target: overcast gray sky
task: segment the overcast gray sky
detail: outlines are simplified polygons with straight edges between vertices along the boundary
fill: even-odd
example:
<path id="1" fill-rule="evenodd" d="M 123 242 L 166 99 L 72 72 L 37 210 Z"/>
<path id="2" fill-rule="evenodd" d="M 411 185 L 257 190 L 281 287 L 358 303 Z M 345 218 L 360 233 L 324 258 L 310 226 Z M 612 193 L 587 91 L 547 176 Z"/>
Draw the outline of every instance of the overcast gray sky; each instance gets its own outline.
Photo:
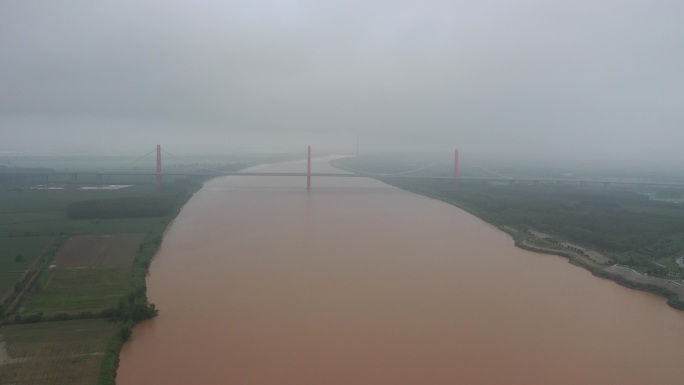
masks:
<path id="1" fill-rule="evenodd" d="M 303 148 L 310 143 L 321 148 L 355 148 L 357 133 L 364 148 L 433 149 L 446 152 L 458 146 L 463 153 L 527 154 L 560 158 L 575 156 L 617 162 L 643 156 L 684 165 L 684 2 L 680 0 L 585 0 L 563 1 L 535 0 L 456 0 L 182 1 L 2 0 L 0 10 L 0 151 L 40 150 L 96 152 L 146 151 L 159 142 L 172 152 L 205 149 L 212 152 L 243 148 Z"/>

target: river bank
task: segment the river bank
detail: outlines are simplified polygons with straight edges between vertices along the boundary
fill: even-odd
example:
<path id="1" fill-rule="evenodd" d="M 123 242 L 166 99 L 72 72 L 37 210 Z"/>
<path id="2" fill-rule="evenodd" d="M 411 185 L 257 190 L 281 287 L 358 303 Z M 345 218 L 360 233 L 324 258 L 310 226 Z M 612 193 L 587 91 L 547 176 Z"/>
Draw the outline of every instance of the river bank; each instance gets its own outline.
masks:
<path id="1" fill-rule="evenodd" d="M 567 258 L 570 263 L 588 270 L 595 276 L 611 280 L 625 287 L 655 294 L 666 299 L 667 304 L 673 308 L 684 311 L 684 286 L 665 279 L 643 275 L 628 267 L 613 263 L 607 265 L 598 263 L 581 251 L 587 249 L 573 250 L 557 245 L 557 242 L 548 242 L 543 246 L 534 245 L 527 240 L 535 235 L 527 229 L 522 230 L 491 220 L 491 217 L 484 216 L 476 210 L 460 203 L 457 199 L 446 198 L 441 192 L 422 188 L 416 188 L 416 186 L 399 179 L 375 178 L 390 185 L 451 204 L 472 214 L 495 226 L 512 237 L 516 246 L 522 249 L 544 254 L 553 254 Z"/>
<path id="2" fill-rule="evenodd" d="M 156 315 L 156 309 L 147 300 L 145 293 L 145 279 L 149 262 L 159 245 L 163 230 L 190 196 L 188 190 L 196 191 L 202 184 L 193 186 L 189 181 L 179 181 L 160 191 L 153 185 L 144 184 L 116 190 L 86 190 L 74 188 L 43 190 L 17 187 L 0 190 L 4 205 L 2 212 L 12 211 L 2 224 L 0 242 L 4 253 L 13 252 L 20 256 L 0 264 L 0 272 L 6 283 L 13 283 L 13 295 L 6 298 L 0 306 L 1 319 L 0 340 L 3 345 L 5 357 L 0 363 L 0 379 L 18 384 L 43 384 L 48 377 L 51 384 L 113 384 L 120 346 L 129 337 L 132 324 Z M 167 203 L 168 212 L 151 215 L 131 215 L 131 210 L 151 200 Z M 71 218 L 75 207 L 88 206 L 89 212 L 80 211 L 84 218 Z M 24 273 L 20 270 L 25 259 Z"/>
<path id="3" fill-rule="evenodd" d="M 0 224 L 0 299 L 0 380 L 18 384 L 50 384 L 114 384 L 122 347 L 132 334 L 133 325 L 157 315 L 157 309 L 147 298 L 146 281 L 151 263 L 172 223 L 192 196 L 210 179 L 191 171 L 204 166 L 229 173 L 256 164 L 280 159 L 272 156 L 239 156 L 233 161 L 222 163 L 181 163 L 167 166 L 172 175 L 164 178 L 162 188 L 155 185 L 154 177 L 146 179 L 125 174 L 114 176 L 117 188 L 84 188 L 77 183 L 52 188 L 35 188 L 31 179 L 1 185 Z M 187 175 L 174 175 L 174 169 Z"/>
<path id="4" fill-rule="evenodd" d="M 153 310 L 147 317 L 130 322 L 125 322 L 120 328 L 119 332 L 114 335 L 108 343 L 100 374 L 98 381 L 98 385 L 114 385 L 116 382 L 116 376 L 120 360 L 121 349 L 130 338 L 132 334 L 132 328 L 142 321 L 156 317 L 159 311 L 156 306 L 148 301 L 146 279 L 149 273 L 149 269 L 152 262 L 160 247 L 164 237 L 185 204 L 191 199 L 193 195 L 203 187 L 204 181 L 192 184 L 188 184 L 184 193 L 174 206 L 172 213 L 163 219 L 164 222 L 160 233 L 154 236 L 151 242 L 152 247 L 145 250 L 142 246 L 136 258 L 134 266 L 135 290 L 143 306 Z"/>
<path id="5" fill-rule="evenodd" d="M 528 232 L 508 228 L 513 231 L 506 231 L 513 236 L 517 247 L 531 251 L 547 254 L 554 254 L 568 258 L 569 263 L 583 268 L 590 271 L 595 276 L 611 280 L 625 287 L 655 294 L 660 296 L 666 299 L 669 306 L 679 310 L 684 310 L 684 285 L 678 284 L 673 281 L 644 275 L 627 266 L 623 266 L 615 263 L 609 265 L 597 263 L 585 254 L 577 251 L 564 248 L 553 247 L 552 244 L 547 247 L 536 245 L 529 242 L 525 239 Z"/>

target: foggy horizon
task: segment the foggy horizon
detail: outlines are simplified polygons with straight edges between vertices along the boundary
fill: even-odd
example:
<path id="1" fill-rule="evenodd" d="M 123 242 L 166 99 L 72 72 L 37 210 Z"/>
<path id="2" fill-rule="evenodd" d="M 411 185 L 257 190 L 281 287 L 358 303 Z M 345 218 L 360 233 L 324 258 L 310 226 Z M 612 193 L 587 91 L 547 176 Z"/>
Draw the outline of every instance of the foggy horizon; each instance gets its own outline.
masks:
<path id="1" fill-rule="evenodd" d="M 137 154 L 160 144 L 172 152 L 222 154 L 238 151 L 304 151 L 308 144 L 323 152 L 355 152 L 358 138 L 362 152 L 401 151 L 451 153 L 457 147 L 465 155 L 530 162 L 676 165 L 684 162 L 680 147 L 684 140 L 684 50 L 684 7 L 676 1 L 581 1 L 561 4 L 538 1 L 355 1 L 337 2 L 269 1 L 242 3 L 205 2 L 194 6 L 178 0 L 161 3 L 146 1 L 91 2 L 75 0 L 63 2 L 28 2 L 11 0 L 0 3 L 0 154 L 33 153 L 68 154 Z"/>

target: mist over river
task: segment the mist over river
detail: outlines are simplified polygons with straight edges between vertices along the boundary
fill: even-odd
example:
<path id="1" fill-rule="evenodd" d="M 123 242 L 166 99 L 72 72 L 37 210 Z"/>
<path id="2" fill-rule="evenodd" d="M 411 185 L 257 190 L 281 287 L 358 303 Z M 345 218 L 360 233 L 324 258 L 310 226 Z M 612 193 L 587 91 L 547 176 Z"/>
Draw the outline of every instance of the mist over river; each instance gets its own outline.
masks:
<path id="1" fill-rule="evenodd" d="M 683 384 L 684 376 L 681 354 L 684 343 L 684 314 L 667 306 L 662 298 L 622 287 L 611 281 L 600 279 L 556 256 L 541 255 L 516 248 L 508 235 L 456 207 L 364 178 L 314 178 L 312 190 L 306 191 L 304 177 L 225 177 L 212 180 L 189 201 L 169 229 L 152 264 L 147 282 L 149 299 L 160 309 L 159 317 L 135 327 L 132 340 L 123 347 L 117 379 L 119 385 L 160 384 L 299 385 L 425 385 L 483 384 L 530 385 Z M 299 161 L 255 168 L 264 171 L 305 171 L 306 163 Z M 337 171 L 319 159 L 313 166 L 314 172 Z"/>

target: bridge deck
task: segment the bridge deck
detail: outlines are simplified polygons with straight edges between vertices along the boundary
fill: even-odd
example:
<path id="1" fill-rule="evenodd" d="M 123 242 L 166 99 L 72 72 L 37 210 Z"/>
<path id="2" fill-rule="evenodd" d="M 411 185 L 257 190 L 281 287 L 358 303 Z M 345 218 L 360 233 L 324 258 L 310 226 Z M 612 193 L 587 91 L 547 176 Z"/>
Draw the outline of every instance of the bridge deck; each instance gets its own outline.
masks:
<path id="1" fill-rule="evenodd" d="M 285 173 L 281 172 L 233 172 L 229 173 L 213 172 L 184 173 L 179 172 L 161 173 L 161 177 L 170 176 L 189 176 L 212 177 L 232 176 L 249 177 L 308 177 L 333 177 L 354 178 L 363 177 L 397 179 L 421 179 L 444 180 L 453 180 L 454 176 L 405 175 L 391 175 L 356 173 L 314 173 L 308 174 L 304 172 Z M 684 182 L 623 181 L 583 179 L 524 178 L 471 177 L 459 176 L 458 181 L 496 181 L 514 183 L 547 183 L 570 184 L 593 184 L 616 185 L 643 185 L 666 186 L 684 186 Z M 100 178 L 108 176 L 155 176 L 159 174 L 152 172 L 55 172 L 32 171 L 24 171 L 20 172 L 0 172 L 0 176 L 29 177 L 40 177 L 44 178 L 57 177 L 64 177 L 77 178 L 81 176 L 88 176 Z"/>

